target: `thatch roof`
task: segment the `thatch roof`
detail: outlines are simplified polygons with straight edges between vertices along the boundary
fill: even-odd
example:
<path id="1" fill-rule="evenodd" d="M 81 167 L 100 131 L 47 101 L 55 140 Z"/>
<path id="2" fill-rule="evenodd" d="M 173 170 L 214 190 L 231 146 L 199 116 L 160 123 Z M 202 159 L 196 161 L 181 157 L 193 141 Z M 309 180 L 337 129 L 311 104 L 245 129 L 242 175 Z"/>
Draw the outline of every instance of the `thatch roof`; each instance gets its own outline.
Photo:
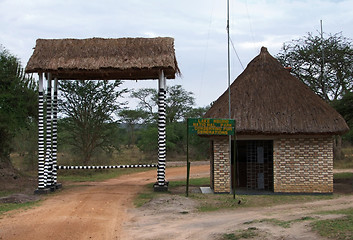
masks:
<path id="1" fill-rule="evenodd" d="M 84 80 L 98 80 L 121 79 L 127 80 L 154 79 L 158 79 L 159 71 L 163 69 L 166 78 L 174 79 L 176 74 L 180 74 L 175 55 L 174 44 L 174 38 L 160 37 L 158 38 L 131 38 L 109 39 L 98 38 L 82 39 L 37 39 L 35 49 L 26 67 L 26 73 L 41 72 L 49 72 L 59 79 Z"/>
<path id="2" fill-rule="evenodd" d="M 282 66 L 277 60 L 268 53 L 267 49 L 263 47 L 260 54 L 251 61 L 241 75 L 234 81 L 230 87 L 231 91 L 231 118 L 236 119 L 236 124 L 237 134 L 299 134 L 342 134 L 349 130 L 348 126 L 342 116 L 336 112 L 333 108 L 313 92 L 303 83 Z M 207 118 L 228 118 L 228 90 L 226 90 L 215 102 L 204 117 Z"/>

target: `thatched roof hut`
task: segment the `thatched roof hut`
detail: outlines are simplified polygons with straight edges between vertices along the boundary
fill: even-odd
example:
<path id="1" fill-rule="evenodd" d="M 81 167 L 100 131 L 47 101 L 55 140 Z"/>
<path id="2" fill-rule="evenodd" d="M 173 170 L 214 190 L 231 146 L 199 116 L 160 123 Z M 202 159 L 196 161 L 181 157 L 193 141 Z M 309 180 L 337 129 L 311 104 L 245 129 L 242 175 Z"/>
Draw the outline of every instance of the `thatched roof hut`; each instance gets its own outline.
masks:
<path id="1" fill-rule="evenodd" d="M 333 108 L 319 97 L 308 87 L 298 79 L 292 75 L 273 57 L 268 53 L 267 49 L 263 47 L 260 54 L 252 60 L 242 74 L 234 81 L 230 87 L 231 91 L 231 115 L 236 121 L 237 134 L 251 135 L 258 134 L 264 135 L 283 134 L 342 134 L 349 130 L 348 126 L 342 116 L 337 113 Z M 213 105 L 205 115 L 206 118 L 228 118 L 228 89 L 217 99 Z"/>
<path id="2" fill-rule="evenodd" d="M 127 80 L 158 79 L 160 70 L 163 70 L 166 78 L 170 79 L 174 79 L 176 74 L 180 74 L 175 55 L 174 46 L 174 39 L 166 37 L 160 37 L 156 38 L 131 38 L 109 39 L 98 38 L 82 39 L 37 39 L 34 52 L 29 61 L 26 67 L 26 73 L 41 72 L 50 72 L 53 76 L 59 79 L 82 80 L 99 80 L 122 79 Z"/>

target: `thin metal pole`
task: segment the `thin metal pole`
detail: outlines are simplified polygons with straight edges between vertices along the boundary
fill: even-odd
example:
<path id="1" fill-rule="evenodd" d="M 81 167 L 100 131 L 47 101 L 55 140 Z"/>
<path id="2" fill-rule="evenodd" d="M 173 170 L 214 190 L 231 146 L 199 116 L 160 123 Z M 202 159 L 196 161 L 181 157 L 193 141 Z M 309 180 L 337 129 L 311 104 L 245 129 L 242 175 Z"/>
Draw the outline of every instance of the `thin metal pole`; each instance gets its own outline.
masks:
<path id="1" fill-rule="evenodd" d="M 227 40 L 228 44 L 227 44 L 228 68 L 228 101 L 229 119 L 231 119 L 231 98 L 230 81 L 230 34 L 229 17 L 229 0 L 227 0 Z"/>
<path id="2" fill-rule="evenodd" d="M 230 79 L 230 34 L 229 15 L 229 0 L 227 0 L 227 61 L 228 65 L 227 63 L 228 90 L 228 118 L 231 119 L 231 98 Z M 232 140 L 231 135 L 228 136 L 229 140 L 229 167 L 230 165 L 229 174 L 230 176 L 232 175 L 231 172 L 232 156 L 231 147 L 232 146 L 231 142 Z M 230 177 L 230 190 L 232 190 L 232 178 Z"/>
<path id="3" fill-rule="evenodd" d="M 234 152 L 233 160 L 234 164 L 233 162 L 233 181 L 234 179 L 233 184 L 233 199 L 235 199 L 235 193 L 236 177 L 236 169 L 237 171 L 236 162 L 236 123 L 234 120 L 234 149 L 233 154 Z"/>
<path id="4" fill-rule="evenodd" d="M 189 180 L 190 170 L 189 153 L 189 119 L 187 119 L 187 129 L 186 127 L 187 131 L 187 174 L 186 191 L 186 197 L 188 197 L 189 189 Z"/>
<path id="5" fill-rule="evenodd" d="M 324 56 L 324 47 L 323 30 L 323 25 L 322 20 L 320 20 L 321 30 L 321 43 L 322 57 L 321 74 L 322 76 L 321 77 L 323 84 L 321 85 L 325 88 L 325 82 L 324 84 L 325 78 L 325 74 L 324 63 L 325 65 Z M 326 95 L 325 93 L 327 91 L 324 89 L 323 93 Z"/>

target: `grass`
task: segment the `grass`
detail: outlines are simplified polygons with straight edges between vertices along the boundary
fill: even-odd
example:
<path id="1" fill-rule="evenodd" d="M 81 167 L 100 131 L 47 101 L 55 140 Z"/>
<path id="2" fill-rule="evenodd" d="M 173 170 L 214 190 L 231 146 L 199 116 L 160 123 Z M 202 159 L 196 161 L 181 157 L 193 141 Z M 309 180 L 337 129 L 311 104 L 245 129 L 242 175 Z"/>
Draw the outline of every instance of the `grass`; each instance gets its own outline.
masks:
<path id="1" fill-rule="evenodd" d="M 205 186 L 210 184 L 210 179 L 208 178 L 191 178 L 193 179 L 189 179 L 189 186 Z M 169 183 L 169 187 L 171 188 L 184 186 L 186 185 L 186 181 L 185 180 L 183 181 L 173 181 Z"/>
<path id="2" fill-rule="evenodd" d="M 162 194 L 158 192 L 158 193 L 153 191 L 153 183 L 152 183 L 145 185 L 143 190 L 138 195 L 134 200 L 134 202 L 133 202 L 135 207 L 140 207 L 147 203 L 148 202 L 155 198 L 160 194 Z"/>
<path id="3" fill-rule="evenodd" d="M 344 147 L 346 148 L 342 148 L 343 157 L 342 159 L 338 159 L 334 161 L 334 169 L 346 169 L 353 168 L 353 147 Z"/>
<path id="4" fill-rule="evenodd" d="M 253 238 L 257 236 L 258 236 L 257 229 L 255 228 L 249 228 L 245 230 L 237 230 L 236 232 L 227 234 L 223 234 L 223 237 L 222 235 L 221 240 L 233 240 L 246 239 Z"/>
<path id="5" fill-rule="evenodd" d="M 279 226 L 285 228 L 290 228 L 291 224 L 294 223 L 298 222 L 311 220 L 315 220 L 315 218 L 308 216 L 306 216 L 301 218 L 287 221 L 275 219 L 273 218 L 269 219 L 265 219 L 257 220 L 246 222 L 243 224 L 261 223 L 271 223 L 271 224 Z"/>
<path id="6" fill-rule="evenodd" d="M 5 191 L 0 191 L 0 197 L 3 197 L 8 196 L 12 194 L 16 193 L 16 191 L 11 191 L 3 190 Z"/>
<path id="7" fill-rule="evenodd" d="M 334 174 L 334 179 L 353 179 L 353 173 L 347 172 L 343 172 L 345 173 L 338 173 Z"/>
<path id="8" fill-rule="evenodd" d="M 265 207 L 289 203 L 300 203 L 328 199 L 339 197 L 335 195 L 236 195 L 235 201 L 232 194 L 206 194 L 192 193 L 188 196 L 198 202 L 198 211 L 203 212 L 216 211 L 222 209 L 230 209 L 248 207 Z M 145 185 L 144 189 L 136 198 L 134 203 L 136 207 L 140 207 L 144 204 L 164 193 L 153 192 L 153 184 Z M 190 179 L 190 186 L 196 187 L 208 185 L 209 183 L 209 178 L 196 178 L 194 179 Z M 169 193 L 178 188 L 185 186 L 185 181 L 169 181 Z M 184 192 L 179 195 L 185 196 Z"/>
<path id="9" fill-rule="evenodd" d="M 323 220 L 318 220 L 312 223 L 311 225 L 313 230 L 317 231 L 321 236 L 334 239 L 343 240 L 353 239 L 353 208 L 348 208 L 350 209 L 347 209 L 332 211 L 321 212 L 321 214 L 342 214 L 346 215 L 343 218 Z"/>
<path id="10" fill-rule="evenodd" d="M 67 172 L 64 174 L 61 173 L 59 169 L 58 177 L 58 181 L 82 182 L 86 182 L 102 181 L 118 177 L 120 176 L 138 172 L 146 171 L 146 169 L 144 168 L 125 168 L 123 169 L 118 169 L 96 170 L 91 169 L 79 170 L 63 170 L 66 171 L 70 171 L 72 172 Z"/>
<path id="11" fill-rule="evenodd" d="M 18 209 L 29 209 L 33 207 L 33 206 L 37 206 L 39 203 L 39 201 L 35 201 L 37 202 L 18 203 L 4 203 L 0 204 L 0 216 L 6 212 Z"/>

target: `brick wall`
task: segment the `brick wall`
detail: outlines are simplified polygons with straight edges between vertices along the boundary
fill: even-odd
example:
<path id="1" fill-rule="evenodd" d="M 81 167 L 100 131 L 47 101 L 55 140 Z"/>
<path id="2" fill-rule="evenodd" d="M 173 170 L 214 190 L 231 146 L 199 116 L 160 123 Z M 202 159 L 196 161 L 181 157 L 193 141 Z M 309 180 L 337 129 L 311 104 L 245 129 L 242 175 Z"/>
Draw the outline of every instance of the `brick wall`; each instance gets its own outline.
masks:
<path id="1" fill-rule="evenodd" d="M 231 184 L 230 165 L 229 156 L 229 141 L 228 137 L 223 137 L 225 138 L 218 138 L 214 139 L 213 143 L 214 143 L 213 147 L 214 151 L 214 171 L 213 175 L 214 179 L 214 189 L 213 189 L 215 193 L 228 193 L 230 192 Z"/>
<path id="2" fill-rule="evenodd" d="M 314 137 L 312 138 L 285 138 L 274 140 L 274 192 L 321 193 L 333 193 L 333 137 Z"/>

